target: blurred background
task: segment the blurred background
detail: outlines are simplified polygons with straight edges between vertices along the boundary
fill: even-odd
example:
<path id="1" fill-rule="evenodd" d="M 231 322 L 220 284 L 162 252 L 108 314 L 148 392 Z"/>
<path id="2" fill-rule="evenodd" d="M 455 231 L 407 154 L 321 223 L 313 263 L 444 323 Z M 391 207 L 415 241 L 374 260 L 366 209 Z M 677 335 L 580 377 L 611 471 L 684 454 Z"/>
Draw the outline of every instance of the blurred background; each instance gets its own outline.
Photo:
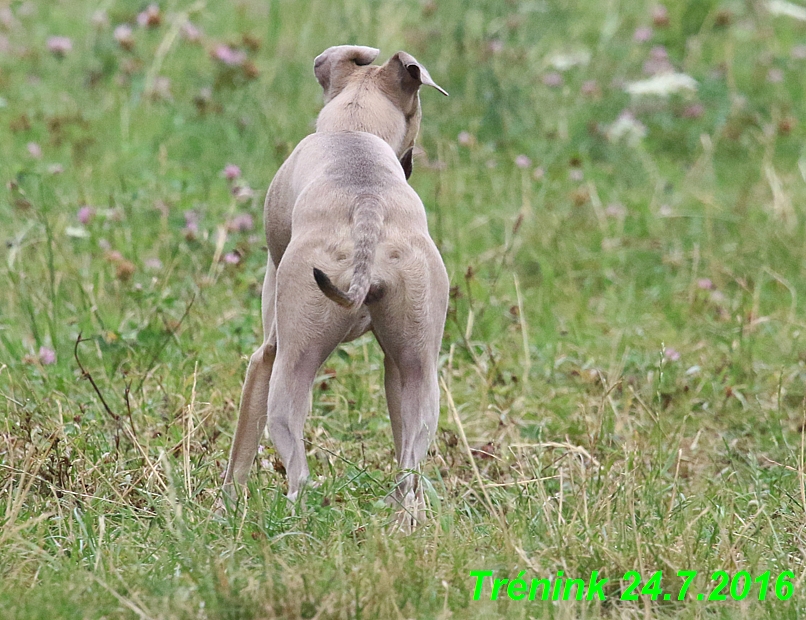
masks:
<path id="1" fill-rule="evenodd" d="M 806 163 L 806 5 L 784 0 L 566 1 L 290 1 L 0 1 L 0 281 L 0 486 L 7 494 L 0 545 L 10 558 L 0 591 L 5 617 L 39 617 L 44 594 L 20 605 L 14 593 L 40 582 L 62 584 L 67 566 L 96 575 L 95 586 L 53 598 L 51 614 L 93 599 L 91 618 L 125 607 L 109 588 L 155 617 L 211 610 L 352 618 L 348 592 L 380 618 L 392 611 L 428 618 L 448 609 L 521 617 L 528 608 L 469 602 L 467 569 L 603 570 L 614 578 L 640 563 L 683 569 L 791 567 L 803 561 L 804 302 Z M 258 460 L 242 522 L 215 523 L 211 511 L 232 436 L 246 360 L 261 341 L 260 290 L 266 258 L 261 205 L 272 176 L 300 139 L 311 132 L 323 97 L 312 70 L 314 56 L 337 43 L 379 46 L 381 63 L 401 48 L 418 58 L 450 96 L 422 90 L 423 119 L 411 183 L 422 198 L 453 285 L 444 345 L 442 421 L 428 471 L 436 517 L 426 529 L 442 559 L 410 566 L 398 557 L 422 558 L 424 540 L 396 541 L 384 552 L 382 499 L 393 479 L 391 434 L 383 396 L 381 351 L 369 336 L 339 348 L 317 379 L 308 431 L 314 475 L 323 477 L 306 514 L 289 515 L 282 502 L 284 477 L 268 441 Z M 307 566 L 310 551 L 333 543 L 347 550 Z M 277 564 L 277 552 L 299 575 L 252 573 Z M 316 542 L 273 542 L 289 532 L 302 532 Z M 116 552 L 103 548 L 99 528 L 120 542 Z M 163 542 L 148 539 L 153 522 L 167 527 Z M 343 576 L 344 557 L 362 570 Z"/>

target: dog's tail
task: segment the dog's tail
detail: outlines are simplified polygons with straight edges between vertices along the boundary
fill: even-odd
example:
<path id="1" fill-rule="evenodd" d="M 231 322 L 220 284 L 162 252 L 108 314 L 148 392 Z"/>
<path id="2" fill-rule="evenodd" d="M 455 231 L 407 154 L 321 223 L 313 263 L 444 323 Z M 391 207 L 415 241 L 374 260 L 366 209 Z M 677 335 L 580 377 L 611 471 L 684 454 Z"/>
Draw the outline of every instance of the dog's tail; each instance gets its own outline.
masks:
<path id="1" fill-rule="evenodd" d="M 371 283 L 371 271 L 377 245 L 380 239 L 382 228 L 382 204 L 377 196 L 369 194 L 362 194 L 357 197 L 351 210 L 352 228 L 352 236 L 354 245 L 353 262 L 353 273 L 349 289 L 345 292 L 338 288 L 323 271 L 314 268 L 314 277 L 318 286 L 325 296 L 341 306 L 354 310 L 363 305 L 379 300 L 384 295 L 383 287 Z"/>

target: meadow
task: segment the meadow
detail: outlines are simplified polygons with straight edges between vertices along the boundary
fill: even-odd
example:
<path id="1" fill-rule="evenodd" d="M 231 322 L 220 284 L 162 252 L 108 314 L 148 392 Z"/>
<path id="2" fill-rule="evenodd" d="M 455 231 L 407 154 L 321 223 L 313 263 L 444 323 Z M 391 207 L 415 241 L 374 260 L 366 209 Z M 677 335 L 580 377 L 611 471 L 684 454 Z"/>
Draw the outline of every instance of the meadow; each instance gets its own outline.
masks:
<path id="1" fill-rule="evenodd" d="M 0 618 L 7 620 L 72 618 L 209 619 L 270 618 L 803 618 L 806 553 L 806 298 L 806 5 L 780 0 L 669 0 L 664 4 L 615 0 L 269 1 L 0 0 Z M 382 354 L 370 335 L 340 347 L 320 370 L 306 432 L 312 475 L 318 482 L 295 510 L 285 502 L 283 469 L 267 439 L 240 502 L 224 513 L 215 511 L 248 357 L 261 341 L 260 290 L 266 258 L 261 205 L 272 176 L 297 142 L 312 131 L 322 94 L 311 69 L 315 55 L 343 42 L 379 47 L 382 61 L 402 48 L 420 60 L 451 97 L 422 90 L 423 119 L 411 183 L 421 196 L 453 285 L 443 348 L 440 428 L 423 473 L 430 503 L 430 520 L 408 537 L 392 533 L 393 510 L 382 501 L 394 485 L 393 445 L 383 392 Z M 492 579 L 549 579 L 604 577 L 603 600 L 519 600 Z M 477 598 L 474 571 L 491 572 Z M 715 572 L 723 570 L 735 588 L 719 589 Z M 698 571 L 682 600 L 683 571 Z"/>

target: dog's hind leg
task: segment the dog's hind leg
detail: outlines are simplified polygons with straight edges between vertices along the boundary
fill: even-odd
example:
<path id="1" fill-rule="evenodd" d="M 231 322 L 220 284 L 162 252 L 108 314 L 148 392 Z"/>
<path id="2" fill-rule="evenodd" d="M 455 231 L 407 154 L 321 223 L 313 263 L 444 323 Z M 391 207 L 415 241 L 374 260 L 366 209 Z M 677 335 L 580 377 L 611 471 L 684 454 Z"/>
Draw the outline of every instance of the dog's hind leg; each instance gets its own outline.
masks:
<path id="1" fill-rule="evenodd" d="M 250 359 L 242 392 L 238 422 L 232 445 L 229 461 L 224 481 L 224 489 L 230 496 L 234 495 L 234 484 L 244 484 L 257 452 L 267 419 L 267 409 L 270 380 L 276 353 L 275 298 L 276 270 L 270 257 L 264 280 L 262 297 L 264 342 L 253 354 Z"/>
<path id="2" fill-rule="evenodd" d="M 278 269 L 277 326 L 277 354 L 268 395 L 269 435 L 285 467 L 288 481 L 288 499 L 295 500 L 301 487 L 309 476 L 305 444 L 303 438 L 304 424 L 310 408 L 312 387 L 319 367 L 348 333 L 356 318 L 355 314 L 333 303 L 322 294 L 313 278 L 308 247 L 295 248 L 293 242 L 286 251 Z"/>
<path id="3" fill-rule="evenodd" d="M 400 260 L 403 267 L 385 283 L 386 294 L 377 302 L 369 306 L 373 330 L 385 354 L 385 387 L 395 444 L 397 464 L 401 471 L 394 498 L 400 503 L 398 526 L 407 532 L 426 517 L 423 485 L 419 474 L 420 466 L 436 433 L 439 416 L 438 364 L 447 306 L 449 283 L 446 271 L 434 244 L 429 240 L 411 243 L 411 249 Z"/>
<path id="4" fill-rule="evenodd" d="M 394 498 L 400 503 L 400 523 L 406 532 L 425 519 L 425 504 L 422 484 L 419 478 L 420 464 L 427 454 L 430 445 L 436 433 L 439 415 L 439 391 L 437 381 L 437 352 L 425 351 L 416 344 L 404 343 L 400 346 L 388 346 L 387 334 L 385 369 L 385 383 L 387 400 L 395 443 L 397 465 L 401 472 Z"/>
<path id="5" fill-rule="evenodd" d="M 384 382 L 387 405 L 389 412 L 395 448 L 395 454 L 400 455 L 402 450 L 403 436 L 401 412 L 401 382 L 400 373 L 391 355 L 384 352 Z"/>
<path id="6" fill-rule="evenodd" d="M 273 443 L 285 467 L 288 481 L 288 498 L 293 501 L 297 498 L 298 492 L 309 476 L 305 445 L 303 440 L 304 424 L 311 405 L 311 391 L 316 372 L 320 364 L 320 355 L 307 355 L 293 363 L 281 351 L 277 358 L 268 398 L 269 408 L 269 432 Z"/>
<path id="7" fill-rule="evenodd" d="M 389 502 L 399 508 L 399 523 L 406 532 L 425 519 L 423 490 L 418 475 L 421 461 L 426 455 L 435 434 L 439 416 L 439 393 L 436 381 L 437 373 L 436 361 L 429 356 L 420 357 L 419 352 L 406 351 L 393 346 L 390 352 L 385 353 L 384 365 L 386 398 L 392 427 L 397 464 L 401 472 L 397 486 Z"/>

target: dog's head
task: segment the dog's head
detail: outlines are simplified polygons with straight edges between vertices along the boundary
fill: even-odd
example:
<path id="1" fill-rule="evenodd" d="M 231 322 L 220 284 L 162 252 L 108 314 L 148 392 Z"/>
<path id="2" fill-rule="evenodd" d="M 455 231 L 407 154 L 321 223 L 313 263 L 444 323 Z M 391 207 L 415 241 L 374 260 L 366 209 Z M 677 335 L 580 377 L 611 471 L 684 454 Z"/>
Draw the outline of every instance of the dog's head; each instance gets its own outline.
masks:
<path id="1" fill-rule="evenodd" d="M 374 134 L 386 141 L 395 151 L 409 174 L 411 163 L 411 150 L 419 129 L 421 116 L 419 89 L 421 85 L 428 85 L 447 95 L 446 91 L 435 83 L 424 66 L 408 53 L 399 51 L 382 66 L 370 65 L 379 55 L 379 49 L 360 46 L 336 46 L 326 50 L 315 59 L 314 70 L 316 77 L 323 89 L 325 105 L 317 118 L 316 131 L 362 131 Z"/>

